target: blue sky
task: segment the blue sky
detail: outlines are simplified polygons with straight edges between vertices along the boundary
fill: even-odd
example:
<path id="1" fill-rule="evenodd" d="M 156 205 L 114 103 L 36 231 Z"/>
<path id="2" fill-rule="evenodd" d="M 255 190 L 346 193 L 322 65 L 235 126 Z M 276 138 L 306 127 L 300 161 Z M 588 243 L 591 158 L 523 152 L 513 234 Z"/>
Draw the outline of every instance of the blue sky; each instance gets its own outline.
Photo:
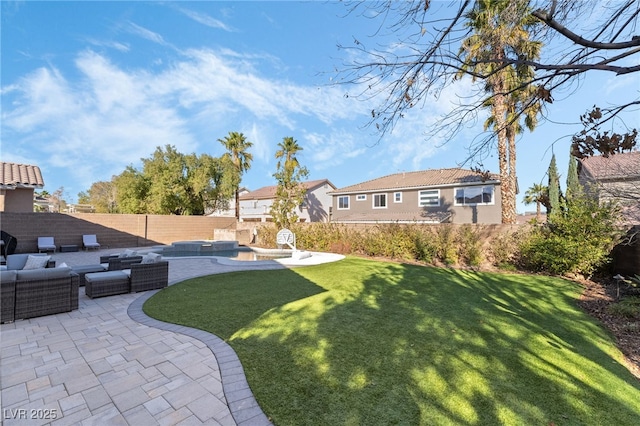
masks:
<path id="1" fill-rule="evenodd" d="M 351 45 L 355 38 L 369 44 L 380 40 L 370 38 L 378 23 L 347 12 L 344 4 L 328 2 L 119 2 L 1 2 L 2 161 L 39 165 L 49 193 L 63 186 L 66 200 L 72 202 L 95 181 L 109 180 L 129 165 L 140 167 L 140 158 L 149 157 L 157 146 L 173 145 L 182 153 L 221 155 L 224 147 L 217 141 L 232 131 L 243 132 L 253 144 L 253 164 L 242 180 L 250 190 L 274 183 L 276 146 L 285 136 L 293 136 L 304 149 L 299 159 L 310 170 L 310 179 L 328 178 L 339 188 L 392 173 L 435 168 L 456 167 L 467 159 L 467 146 L 482 131 L 480 123 L 472 124 L 454 140 L 425 140 L 423 123 L 430 122 L 449 109 L 457 96 L 470 93 L 469 81 L 463 81 L 408 115 L 390 135 L 379 141 L 374 129 L 365 127 L 379 100 L 362 101 L 344 94 L 357 92 L 359 88 L 332 84 L 348 53 L 337 49 L 336 44 Z M 567 92 L 554 94 L 555 102 L 546 109 L 553 122 L 543 123 L 534 133 L 526 134 L 518 141 L 519 212 L 536 209 L 521 203 L 524 191 L 534 183 L 546 183 L 545 172 L 554 151 L 562 174 L 566 171 L 571 134 L 581 129 L 577 118 L 594 104 L 606 106 L 639 94 L 640 86 L 637 76 L 619 77 L 603 73 L 594 73 Z M 497 160 L 492 156 L 482 160 L 485 167 L 497 173 Z M 640 120 L 637 110 L 625 116 L 629 126 L 637 126 Z"/>

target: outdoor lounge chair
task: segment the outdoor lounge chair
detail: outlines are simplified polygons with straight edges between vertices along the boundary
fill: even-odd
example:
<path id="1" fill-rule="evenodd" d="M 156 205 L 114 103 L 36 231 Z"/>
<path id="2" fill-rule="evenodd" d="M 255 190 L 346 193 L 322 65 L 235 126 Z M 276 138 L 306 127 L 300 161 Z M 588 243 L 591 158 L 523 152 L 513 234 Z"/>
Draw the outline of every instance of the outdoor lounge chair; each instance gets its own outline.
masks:
<path id="1" fill-rule="evenodd" d="M 51 251 L 55 252 L 56 250 L 56 246 L 54 242 L 54 237 L 38 237 L 38 248 L 39 252 L 46 252 Z"/>
<path id="2" fill-rule="evenodd" d="M 96 249 L 98 250 L 100 249 L 100 245 L 97 241 L 97 239 L 96 235 L 83 235 L 83 248 L 86 250 L 92 249 Z"/>

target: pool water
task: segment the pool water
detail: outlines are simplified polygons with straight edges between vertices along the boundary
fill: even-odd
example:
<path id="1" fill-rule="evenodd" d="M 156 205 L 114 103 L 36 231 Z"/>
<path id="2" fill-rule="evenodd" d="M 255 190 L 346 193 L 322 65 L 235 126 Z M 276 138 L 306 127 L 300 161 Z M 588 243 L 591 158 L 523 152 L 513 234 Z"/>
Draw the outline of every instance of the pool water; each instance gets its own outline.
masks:
<path id="1" fill-rule="evenodd" d="M 278 253 L 270 254 L 258 253 L 250 249 L 220 250 L 181 251 L 170 248 L 166 248 L 159 252 L 165 257 L 190 257 L 209 256 L 224 257 L 232 260 L 247 261 L 254 261 L 271 260 L 279 258 L 284 258 L 291 257 L 291 255 L 286 253 Z"/>

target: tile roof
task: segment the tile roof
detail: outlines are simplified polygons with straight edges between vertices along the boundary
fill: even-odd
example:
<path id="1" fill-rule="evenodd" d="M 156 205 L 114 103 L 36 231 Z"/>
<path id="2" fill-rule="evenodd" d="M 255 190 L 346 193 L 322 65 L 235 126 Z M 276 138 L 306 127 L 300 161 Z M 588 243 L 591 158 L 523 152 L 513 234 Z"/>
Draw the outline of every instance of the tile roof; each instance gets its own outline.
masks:
<path id="1" fill-rule="evenodd" d="M 275 197 L 277 186 L 273 185 L 274 186 L 266 186 L 250 192 L 243 194 L 239 196 L 239 200 L 271 199 Z M 327 179 L 322 179 L 318 180 L 308 181 L 303 183 L 307 190 L 312 190 L 321 185 L 326 183 L 331 186 L 331 188 L 335 189 L 335 186 Z"/>
<path id="2" fill-rule="evenodd" d="M 483 181 L 483 177 L 478 173 L 471 170 L 459 168 L 450 168 L 446 169 L 435 169 L 420 171 L 398 173 L 371 180 L 342 188 L 331 192 L 334 194 L 343 193 L 366 192 L 384 190 L 388 190 L 429 187 L 468 183 L 479 183 Z M 499 176 L 491 173 L 489 182 L 499 182 Z"/>
<path id="3" fill-rule="evenodd" d="M 44 188 L 44 181 L 39 167 L 37 166 L 5 162 L 0 162 L 0 188 L 4 189 L 27 188 Z"/>
<path id="4" fill-rule="evenodd" d="M 602 179 L 613 179 L 636 178 L 640 177 L 640 151 L 635 151 L 631 152 L 614 154 L 608 157 L 598 156 L 589 157 L 579 160 L 582 166 L 583 171 L 587 172 L 590 177 L 597 180 Z"/>

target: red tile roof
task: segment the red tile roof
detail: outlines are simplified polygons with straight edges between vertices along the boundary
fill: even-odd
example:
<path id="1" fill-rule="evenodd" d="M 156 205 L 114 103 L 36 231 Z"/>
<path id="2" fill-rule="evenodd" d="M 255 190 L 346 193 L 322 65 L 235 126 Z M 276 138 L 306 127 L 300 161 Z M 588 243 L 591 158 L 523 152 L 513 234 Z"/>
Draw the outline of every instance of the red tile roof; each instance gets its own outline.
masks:
<path id="1" fill-rule="evenodd" d="M 384 190 L 419 188 L 440 186 L 469 183 L 479 183 L 483 181 L 482 175 L 471 170 L 459 168 L 451 168 L 447 169 L 436 169 L 420 171 L 398 173 L 371 180 L 342 188 L 332 192 L 333 194 L 366 192 Z M 498 175 L 492 174 L 489 176 L 490 182 L 494 183 L 499 181 Z"/>
<path id="2" fill-rule="evenodd" d="M 44 187 L 44 181 L 39 167 L 37 166 L 4 162 L 0 162 L 0 188 L 4 189 L 27 188 L 40 188 Z"/>
<path id="3" fill-rule="evenodd" d="M 266 186 L 250 192 L 243 194 L 239 196 L 239 200 L 246 200 L 269 199 L 275 198 L 277 186 Z M 330 185 L 333 190 L 335 187 L 329 180 L 325 179 L 319 179 L 321 180 L 316 180 L 304 182 L 303 184 L 308 191 L 312 190 L 321 185 L 326 184 Z"/>
<path id="4" fill-rule="evenodd" d="M 588 157 L 580 160 L 581 165 L 584 172 L 588 173 L 589 177 L 597 180 L 606 179 L 621 179 L 636 178 L 640 177 L 640 151 L 635 151 L 631 152 L 614 154 L 608 157 L 598 156 Z"/>

